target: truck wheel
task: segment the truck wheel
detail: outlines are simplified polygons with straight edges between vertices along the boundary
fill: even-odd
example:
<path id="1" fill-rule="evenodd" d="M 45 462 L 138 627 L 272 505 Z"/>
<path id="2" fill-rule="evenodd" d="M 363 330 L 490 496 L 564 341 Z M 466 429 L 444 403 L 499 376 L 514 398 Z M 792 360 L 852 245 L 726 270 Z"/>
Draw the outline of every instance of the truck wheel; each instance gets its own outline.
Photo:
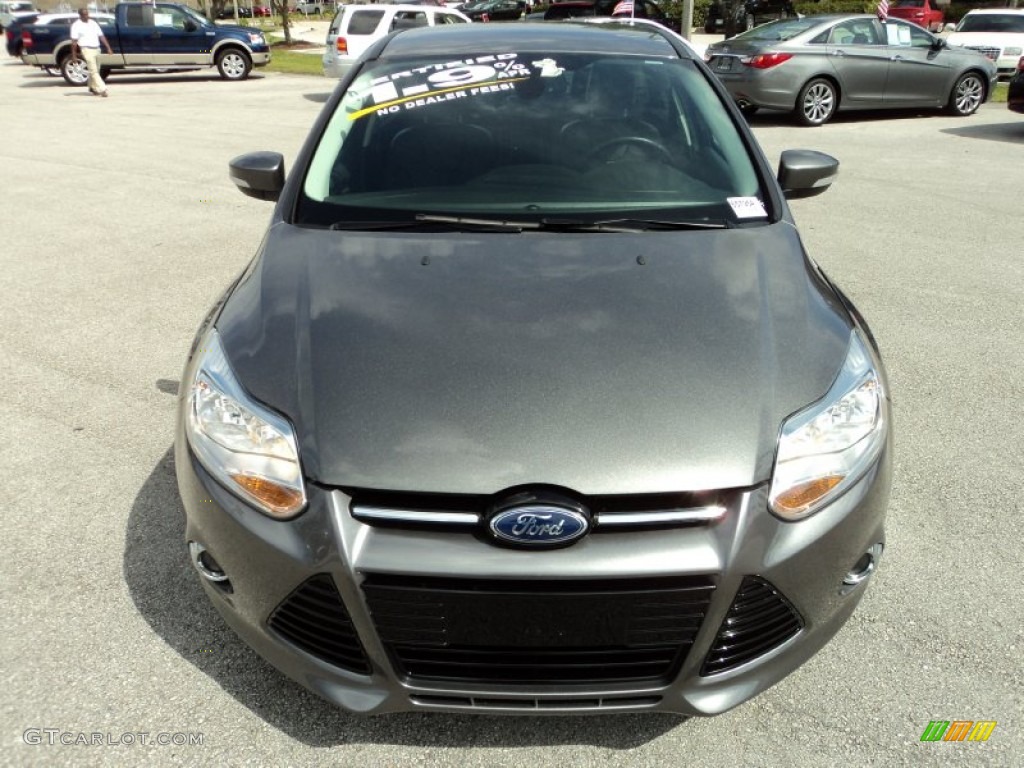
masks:
<path id="1" fill-rule="evenodd" d="M 238 49 L 231 48 L 222 51 L 217 55 L 216 65 L 221 77 L 227 80 L 242 80 L 248 77 L 252 67 L 252 62 L 249 56 Z"/>
<path id="2" fill-rule="evenodd" d="M 74 86 L 83 86 L 87 84 L 89 75 L 87 66 L 85 60 L 81 58 L 74 58 L 69 54 L 62 59 L 59 66 L 61 74 L 67 83 Z"/>

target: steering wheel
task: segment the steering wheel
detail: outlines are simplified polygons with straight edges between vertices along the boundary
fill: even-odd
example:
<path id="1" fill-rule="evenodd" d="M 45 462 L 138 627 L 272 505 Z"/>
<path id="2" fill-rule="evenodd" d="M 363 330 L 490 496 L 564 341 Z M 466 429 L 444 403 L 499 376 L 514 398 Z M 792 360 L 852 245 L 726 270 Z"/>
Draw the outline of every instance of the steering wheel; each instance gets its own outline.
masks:
<path id="1" fill-rule="evenodd" d="M 589 154 L 592 159 L 607 154 L 615 147 L 625 147 L 634 146 L 656 155 L 668 163 L 672 163 L 674 159 L 667 149 L 655 140 L 638 136 L 623 136 L 607 141 L 600 145 Z M 616 158 L 611 158 L 606 162 L 612 162 Z"/>

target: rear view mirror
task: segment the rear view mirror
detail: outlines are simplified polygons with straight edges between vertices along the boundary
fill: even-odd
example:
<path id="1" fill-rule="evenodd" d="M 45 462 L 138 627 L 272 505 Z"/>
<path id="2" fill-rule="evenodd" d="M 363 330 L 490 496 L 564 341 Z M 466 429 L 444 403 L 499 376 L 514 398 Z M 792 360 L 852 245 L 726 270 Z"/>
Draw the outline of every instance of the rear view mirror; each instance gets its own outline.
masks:
<path id="1" fill-rule="evenodd" d="M 781 155 L 778 172 L 778 180 L 787 199 L 804 198 L 821 194 L 830 186 L 838 173 L 839 161 L 830 155 L 811 150 L 796 149 L 783 151 Z"/>
<path id="2" fill-rule="evenodd" d="M 229 162 L 229 176 L 242 193 L 253 198 L 269 201 L 277 201 L 285 182 L 284 158 L 279 152 L 260 151 L 239 156 Z"/>

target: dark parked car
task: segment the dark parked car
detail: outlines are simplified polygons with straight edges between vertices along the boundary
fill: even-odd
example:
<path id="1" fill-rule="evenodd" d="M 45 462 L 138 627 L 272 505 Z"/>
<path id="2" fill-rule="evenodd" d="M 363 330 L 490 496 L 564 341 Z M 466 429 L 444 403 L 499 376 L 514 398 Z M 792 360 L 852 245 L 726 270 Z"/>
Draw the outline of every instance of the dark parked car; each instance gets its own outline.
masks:
<path id="1" fill-rule="evenodd" d="M 746 0 L 746 2 L 738 2 L 730 4 L 735 15 L 733 29 L 737 31 L 747 31 L 758 25 L 774 20 L 798 17 L 791 0 Z M 726 22 L 729 5 L 721 0 L 716 0 L 709 5 L 706 13 L 705 32 L 709 34 L 725 33 L 728 26 Z"/>
<path id="2" fill-rule="evenodd" d="M 559 21 L 574 18 L 612 16 L 617 12 L 627 16 L 629 12 L 623 12 L 624 5 L 620 0 L 561 0 L 548 6 L 544 14 L 544 21 Z M 636 0 L 632 7 L 632 14 L 637 18 L 652 20 L 678 32 L 680 27 L 679 20 L 667 17 L 663 10 L 652 0 Z"/>
<path id="3" fill-rule="evenodd" d="M 667 711 L 709 716 L 728 710 L 773 685 L 816 653 L 850 617 L 882 555 L 891 463 L 890 397 L 878 349 L 860 313 L 804 250 L 786 199 L 822 193 L 838 172 L 836 159 L 808 150 L 785 151 L 774 169 L 726 92 L 683 39 L 654 24 L 507 24 L 446 25 L 403 31 L 373 44 L 331 96 L 286 177 L 282 154 L 258 152 L 233 159 L 229 173 L 245 195 L 277 202 L 260 251 L 202 321 L 183 374 L 174 456 L 190 555 L 210 599 L 237 633 L 278 668 L 334 703 L 358 712 L 437 711 L 546 715 Z"/>
<path id="4" fill-rule="evenodd" d="M 525 0 L 488 0 L 487 2 L 475 3 L 459 9 L 473 21 L 492 21 L 517 20 L 522 16 L 526 6 Z"/>
<path id="5" fill-rule="evenodd" d="M 1022 56 L 1018 63 L 1016 72 L 1009 82 L 1008 95 L 1008 108 L 1014 112 L 1024 113 L 1024 56 Z"/>
<path id="6" fill-rule="evenodd" d="M 873 15 L 827 15 L 772 22 L 706 48 L 705 59 L 743 109 L 749 113 L 761 108 L 790 111 L 802 125 L 823 125 L 840 110 L 935 107 L 962 116 L 971 115 L 990 95 L 997 81 L 995 64 L 977 51 L 951 46 L 917 25 L 894 18 L 882 23 Z"/>
<path id="7" fill-rule="evenodd" d="M 15 18 L 7 25 L 3 27 L 6 48 L 8 55 L 15 57 L 20 57 L 23 47 L 21 36 L 21 30 L 23 25 L 33 24 L 41 14 L 39 13 L 32 13 Z"/>
<path id="8" fill-rule="evenodd" d="M 234 19 L 235 17 L 235 8 L 230 5 L 226 5 L 217 15 L 217 19 L 221 20 Z M 253 12 L 251 8 L 246 6 L 238 5 L 237 10 L 238 18 L 252 18 Z"/>

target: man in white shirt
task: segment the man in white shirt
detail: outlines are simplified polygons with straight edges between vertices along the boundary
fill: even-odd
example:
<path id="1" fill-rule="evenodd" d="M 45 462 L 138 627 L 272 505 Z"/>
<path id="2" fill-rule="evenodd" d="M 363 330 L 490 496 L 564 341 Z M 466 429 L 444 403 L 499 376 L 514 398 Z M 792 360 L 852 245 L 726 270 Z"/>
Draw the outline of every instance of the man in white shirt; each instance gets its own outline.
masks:
<path id="1" fill-rule="evenodd" d="M 114 54 L 100 26 L 96 21 L 89 18 L 89 12 L 87 8 L 80 8 L 79 13 L 79 19 L 71 25 L 70 34 L 72 42 L 72 56 L 77 58 L 80 52 L 87 65 L 89 76 L 89 89 L 92 94 L 108 97 L 106 86 L 99 73 L 98 57 L 101 44 L 105 47 L 108 54 Z"/>

